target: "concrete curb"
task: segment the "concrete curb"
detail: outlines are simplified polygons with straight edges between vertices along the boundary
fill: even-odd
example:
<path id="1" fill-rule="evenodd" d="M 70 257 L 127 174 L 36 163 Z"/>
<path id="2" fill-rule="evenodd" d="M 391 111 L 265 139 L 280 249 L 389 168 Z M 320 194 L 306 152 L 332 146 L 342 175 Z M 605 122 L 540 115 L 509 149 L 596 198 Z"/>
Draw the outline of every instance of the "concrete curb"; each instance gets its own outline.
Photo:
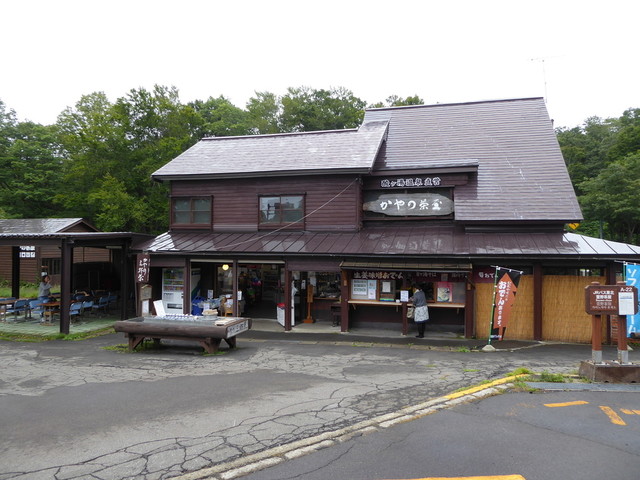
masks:
<path id="1" fill-rule="evenodd" d="M 401 409 L 395 412 L 386 414 L 340 429 L 272 448 L 234 460 L 172 478 L 174 480 L 232 480 L 257 471 L 277 465 L 288 460 L 294 459 L 343 442 L 355 437 L 369 434 L 403 423 L 415 420 L 447 408 L 481 399 L 501 393 L 515 380 L 524 375 L 517 375 L 496 380 L 485 384 L 449 394 L 429 401 Z"/>

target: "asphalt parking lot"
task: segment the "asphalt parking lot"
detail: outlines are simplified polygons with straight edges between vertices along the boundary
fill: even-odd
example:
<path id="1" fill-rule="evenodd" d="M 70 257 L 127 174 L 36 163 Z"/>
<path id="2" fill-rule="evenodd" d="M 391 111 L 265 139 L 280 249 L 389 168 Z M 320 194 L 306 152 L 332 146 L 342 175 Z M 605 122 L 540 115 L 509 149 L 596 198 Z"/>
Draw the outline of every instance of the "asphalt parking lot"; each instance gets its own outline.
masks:
<path id="1" fill-rule="evenodd" d="M 197 347 L 175 343 L 162 349 L 125 353 L 123 336 L 114 334 L 76 342 L 54 341 L 39 343 L 2 342 L 0 380 L 0 427 L 3 433 L 0 443 L 0 479 L 159 479 L 189 476 L 198 471 L 284 445 L 326 434 L 450 394 L 488 379 L 498 379 L 522 366 L 538 372 L 576 373 L 580 361 L 591 359 L 589 345 L 522 345 L 492 353 L 482 353 L 466 348 L 350 336 L 272 336 L 255 331 L 238 339 L 239 349 L 219 355 L 202 355 Z M 605 348 L 605 358 L 615 358 L 615 349 Z M 630 361 L 638 361 L 637 352 L 630 352 Z"/>

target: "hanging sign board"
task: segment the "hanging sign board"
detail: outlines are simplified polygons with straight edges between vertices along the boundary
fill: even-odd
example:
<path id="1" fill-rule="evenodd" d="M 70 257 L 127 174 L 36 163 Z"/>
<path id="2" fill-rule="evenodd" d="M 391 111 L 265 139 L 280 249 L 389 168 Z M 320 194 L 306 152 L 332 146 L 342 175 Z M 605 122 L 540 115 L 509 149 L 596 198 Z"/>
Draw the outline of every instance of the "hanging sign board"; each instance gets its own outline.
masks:
<path id="1" fill-rule="evenodd" d="M 150 265 L 150 254 L 138 254 L 136 258 L 136 283 L 146 283 L 149 281 Z"/>
<path id="2" fill-rule="evenodd" d="M 638 310 L 638 296 L 636 287 L 624 285 L 590 285 L 585 288 L 585 309 L 587 314 L 594 315 L 634 315 Z"/>

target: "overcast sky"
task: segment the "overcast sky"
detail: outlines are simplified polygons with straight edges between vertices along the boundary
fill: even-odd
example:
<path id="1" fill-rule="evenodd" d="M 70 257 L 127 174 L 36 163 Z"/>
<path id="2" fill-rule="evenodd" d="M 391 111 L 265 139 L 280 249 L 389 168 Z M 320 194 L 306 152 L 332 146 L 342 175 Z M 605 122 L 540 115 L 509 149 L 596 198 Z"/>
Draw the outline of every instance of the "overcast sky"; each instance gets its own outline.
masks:
<path id="1" fill-rule="evenodd" d="M 345 87 L 370 104 L 393 96 L 419 95 L 427 103 L 446 103 L 522 97 L 543 96 L 556 126 L 578 126 L 589 116 L 618 117 L 629 107 L 640 107 L 640 62 L 638 28 L 640 0 L 467 1 L 389 0 L 294 0 L 125 0 L 0 0 L 0 99 L 22 119 L 50 125 L 64 108 L 74 105 L 82 95 L 102 90 L 112 102 L 134 88 L 152 88 L 154 84 L 178 87 L 182 102 L 223 95 L 241 109 L 256 90 L 284 94 L 287 87 L 308 86 L 314 88 Z"/>

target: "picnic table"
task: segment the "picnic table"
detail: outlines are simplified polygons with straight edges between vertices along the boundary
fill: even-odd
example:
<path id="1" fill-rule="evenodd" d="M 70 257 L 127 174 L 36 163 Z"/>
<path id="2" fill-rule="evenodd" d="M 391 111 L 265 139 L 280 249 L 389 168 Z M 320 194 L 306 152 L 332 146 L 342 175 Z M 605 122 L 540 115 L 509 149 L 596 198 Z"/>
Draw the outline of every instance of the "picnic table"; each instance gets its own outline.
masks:
<path id="1" fill-rule="evenodd" d="M 242 317 L 195 316 L 191 315 L 167 315 L 161 316 L 138 317 L 132 319 L 115 322 L 114 326 L 115 332 L 123 332 L 128 339 L 129 351 L 133 350 L 147 338 L 152 338 L 158 345 L 162 339 L 195 341 L 199 342 L 207 353 L 216 353 L 223 339 L 232 348 L 236 348 L 236 336 L 241 333 L 251 328 L 251 319 Z"/>

